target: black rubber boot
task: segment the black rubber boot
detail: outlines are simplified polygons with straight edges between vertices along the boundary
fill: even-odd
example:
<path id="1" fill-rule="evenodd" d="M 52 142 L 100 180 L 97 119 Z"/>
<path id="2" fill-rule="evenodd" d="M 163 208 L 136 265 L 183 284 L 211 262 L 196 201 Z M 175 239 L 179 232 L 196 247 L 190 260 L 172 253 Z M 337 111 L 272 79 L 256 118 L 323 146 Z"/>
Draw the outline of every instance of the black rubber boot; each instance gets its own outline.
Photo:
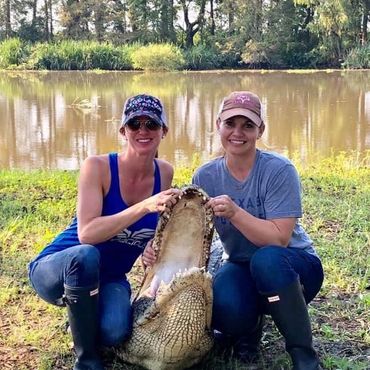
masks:
<path id="1" fill-rule="evenodd" d="M 254 362 L 258 359 L 259 355 L 259 349 L 264 323 L 264 317 L 262 314 L 258 319 L 258 321 L 255 327 L 251 333 L 247 335 L 240 337 L 234 344 L 234 353 L 237 358 L 241 361 L 247 363 Z"/>
<path id="2" fill-rule="evenodd" d="M 293 370 L 317 370 L 321 369 L 317 355 L 312 345 L 312 334 L 310 321 L 305 300 L 303 294 L 300 282 L 298 280 L 275 294 L 271 294 L 267 295 L 267 304 L 268 310 L 281 334 L 285 337 L 286 349 L 291 357 L 293 365 Z"/>
<path id="3" fill-rule="evenodd" d="M 259 349 L 260 341 L 262 336 L 262 332 L 264 324 L 264 317 L 262 314 L 258 319 L 257 323 L 254 329 L 248 335 L 242 336 L 236 339 L 228 335 L 226 335 L 218 331 L 214 331 L 215 344 L 216 352 L 223 355 L 228 356 L 233 355 L 241 361 L 247 363 L 253 362 L 257 360 L 259 355 Z"/>
<path id="4" fill-rule="evenodd" d="M 65 286 L 65 297 L 64 297 L 67 308 L 69 323 L 72 335 L 77 358 L 73 370 L 104 370 L 97 351 L 97 328 L 98 306 L 98 288 L 96 287 L 90 289 L 75 287 L 71 287 Z"/>

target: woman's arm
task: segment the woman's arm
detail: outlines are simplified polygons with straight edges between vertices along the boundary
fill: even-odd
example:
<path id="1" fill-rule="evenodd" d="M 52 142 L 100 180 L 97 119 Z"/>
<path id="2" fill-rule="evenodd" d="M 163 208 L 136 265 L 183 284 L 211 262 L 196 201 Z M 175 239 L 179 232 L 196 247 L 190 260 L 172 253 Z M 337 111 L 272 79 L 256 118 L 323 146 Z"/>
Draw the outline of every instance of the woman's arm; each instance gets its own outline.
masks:
<path id="1" fill-rule="evenodd" d="M 298 174 L 293 165 L 286 161 L 271 162 L 270 167 L 263 172 L 266 186 L 257 185 L 258 189 L 250 189 L 248 196 L 253 197 L 255 205 L 262 201 L 260 210 L 253 213 L 249 213 L 246 200 L 238 204 L 232 200 L 228 193 L 233 193 L 228 187 L 227 182 L 222 187 L 216 179 L 218 175 L 216 162 L 210 164 L 202 167 L 196 172 L 193 178 L 193 182 L 204 188 L 212 198 L 209 202 L 216 216 L 223 217 L 229 220 L 232 225 L 237 229 L 253 244 L 260 247 L 267 245 L 271 245 L 288 246 L 298 217 L 302 215 L 301 202 L 300 183 Z M 253 215 L 260 213 L 264 213 L 266 217 L 260 218 Z M 234 197 L 243 199 L 244 193 L 242 192 Z"/>
<path id="2" fill-rule="evenodd" d="M 228 195 L 221 195 L 211 199 L 209 203 L 215 212 L 215 215 L 229 219 L 232 224 L 250 241 L 257 246 L 272 245 L 287 246 L 290 240 L 296 221 L 296 217 L 286 218 L 279 218 L 266 220 L 255 217 L 245 210 L 236 205 Z"/>
<path id="3" fill-rule="evenodd" d="M 107 240 L 111 238 L 127 227 L 134 223 L 148 213 L 164 211 L 172 203 L 176 202 L 174 195 L 178 193 L 178 189 L 168 189 L 152 196 L 116 214 L 107 216 L 101 216 L 102 210 L 104 193 L 102 179 L 108 175 L 104 173 L 106 166 L 102 157 L 89 157 L 84 162 L 81 168 L 79 183 L 77 211 L 78 225 L 78 235 L 81 243 L 96 244 Z"/>
<path id="4" fill-rule="evenodd" d="M 216 216 L 227 218 L 247 239 L 257 246 L 261 247 L 267 245 L 278 245 L 283 247 L 287 246 L 291 237 L 296 221 L 296 217 L 288 218 L 271 219 L 267 220 L 257 218 L 235 204 L 228 195 L 220 195 L 210 200 L 209 204 L 213 209 Z"/>

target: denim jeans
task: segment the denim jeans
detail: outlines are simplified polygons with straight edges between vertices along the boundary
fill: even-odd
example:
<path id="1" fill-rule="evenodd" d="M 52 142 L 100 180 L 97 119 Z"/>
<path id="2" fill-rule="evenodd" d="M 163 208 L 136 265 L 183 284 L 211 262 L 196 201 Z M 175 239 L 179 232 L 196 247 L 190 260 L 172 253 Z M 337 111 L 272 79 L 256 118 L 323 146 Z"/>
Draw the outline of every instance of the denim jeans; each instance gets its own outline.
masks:
<path id="1" fill-rule="evenodd" d="M 29 279 L 34 289 L 41 298 L 50 303 L 56 305 L 60 305 L 61 299 L 64 293 L 64 285 L 86 288 L 99 285 L 99 337 L 100 343 L 104 346 L 111 346 L 120 344 L 131 333 L 132 325 L 132 310 L 130 302 L 131 290 L 130 285 L 124 277 L 113 281 L 102 281 L 99 276 L 100 262 L 100 252 L 93 246 L 84 244 L 68 248 L 62 251 L 53 253 L 31 263 L 29 269 Z"/>
<path id="2" fill-rule="evenodd" d="M 321 262 L 317 257 L 301 250 L 274 246 L 267 246 L 257 250 L 249 262 L 226 262 L 216 273 L 213 284 L 213 296 L 214 294 L 212 324 L 213 328 L 227 335 L 235 338 L 247 335 L 253 331 L 261 314 L 265 313 L 262 295 L 276 293 L 288 286 L 299 278 L 302 285 L 305 299 L 308 304 L 320 290 L 324 278 Z"/>

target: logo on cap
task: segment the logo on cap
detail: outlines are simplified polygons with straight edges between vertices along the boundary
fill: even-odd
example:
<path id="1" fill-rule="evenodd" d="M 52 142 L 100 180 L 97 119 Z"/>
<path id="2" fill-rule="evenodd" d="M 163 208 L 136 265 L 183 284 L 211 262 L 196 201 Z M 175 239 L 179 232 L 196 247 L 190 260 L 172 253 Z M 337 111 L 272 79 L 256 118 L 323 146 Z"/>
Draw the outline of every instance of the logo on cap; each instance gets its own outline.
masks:
<path id="1" fill-rule="evenodd" d="M 238 103 L 243 104 L 246 102 L 251 100 L 249 96 L 247 95 L 239 95 L 235 97 L 234 103 Z"/>
<path id="2" fill-rule="evenodd" d="M 139 116 L 147 116 L 153 119 L 159 124 L 163 126 L 167 126 L 166 118 L 163 106 L 160 100 L 150 95 L 143 94 L 137 95 L 130 98 L 126 101 L 124 106 L 122 118 L 122 126 L 132 119 Z"/>

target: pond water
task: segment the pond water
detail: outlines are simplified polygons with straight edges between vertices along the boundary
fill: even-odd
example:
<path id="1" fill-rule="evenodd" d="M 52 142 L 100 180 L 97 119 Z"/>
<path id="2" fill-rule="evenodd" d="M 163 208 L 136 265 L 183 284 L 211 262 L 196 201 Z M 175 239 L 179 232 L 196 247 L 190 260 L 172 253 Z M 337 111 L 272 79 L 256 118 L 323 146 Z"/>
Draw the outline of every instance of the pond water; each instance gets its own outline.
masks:
<path id="1" fill-rule="evenodd" d="M 259 145 L 292 157 L 295 153 L 304 162 L 315 160 L 317 155 L 325 156 L 342 151 L 356 151 L 363 153 L 370 148 L 370 71 L 226 71 L 159 73 L 122 72 L 0 72 L 0 168 L 41 169 L 78 169 L 85 156 L 121 150 L 123 142 L 118 130 L 123 103 L 127 97 L 140 93 L 150 93 L 162 99 L 166 108 L 170 129 L 160 148 L 160 155 L 176 165 L 190 164 L 196 152 L 203 162 L 219 153 L 220 144 L 215 128 L 215 121 L 219 105 L 223 97 L 234 90 L 249 90 L 258 94 L 263 104 L 266 130 Z"/>

